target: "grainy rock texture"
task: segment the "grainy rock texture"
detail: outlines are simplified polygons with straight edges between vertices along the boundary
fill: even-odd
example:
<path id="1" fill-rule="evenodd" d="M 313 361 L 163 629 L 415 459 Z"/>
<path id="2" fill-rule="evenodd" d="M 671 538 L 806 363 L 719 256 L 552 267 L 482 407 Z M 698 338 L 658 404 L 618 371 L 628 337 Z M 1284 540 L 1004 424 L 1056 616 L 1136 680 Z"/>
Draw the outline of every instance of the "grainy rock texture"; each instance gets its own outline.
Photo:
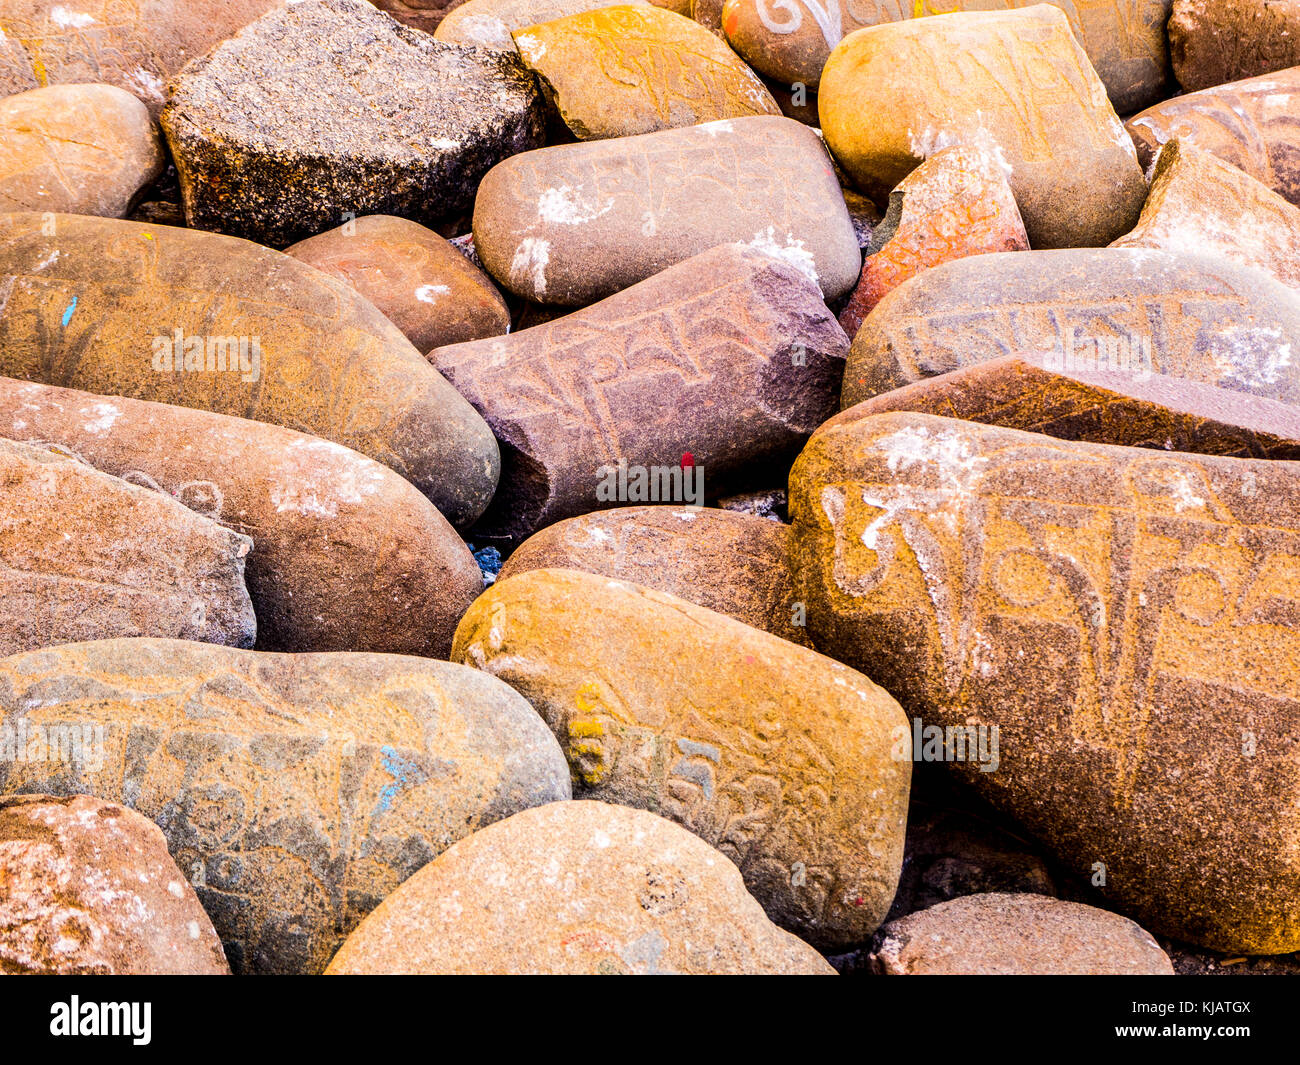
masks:
<path id="1" fill-rule="evenodd" d="M 0 99 L 0 211 L 48 211 L 121 217 L 127 214 L 138 196 L 163 171 L 165 156 L 162 140 L 145 106 L 130 93 L 107 84 L 49 86 Z"/>
<path id="2" fill-rule="evenodd" d="M 0 216 L 0 373 L 15 378 L 214 411 L 285 426 L 343 444 L 389 466 L 421 489 L 454 525 L 472 523 L 493 495 L 499 464 L 497 445 L 480 417 L 387 319 L 351 288 L 278 252 L 225 236 L 115 220 L 24 213 Z"/>
<path id="3" fill-rule="evenodd" d="M 1182 89 L 1192 91 L 1283 70 L 1300 64 L 1300 3 L 1295 0 L 1174 0 L 1168 31 L 1173 69 Z"/>
<path id="4" fill-rule="evenodd" d="M 1198 456 L 1080 443 L 919 414 L 884 414 L 826 428 L 814 437 L 791 472 L 792 564 L 815 646 L 873 677 L 928 725 L 998 735 L 997 771 L 984 772 L 977 758 L 951 762 L 952 769 L 1047 846 L 1071 877 L 1098 883 L 1100 892 L 1146 927 L 1195 944 L 1244 953 L 1283 953 L 1300 949 L 1300 821 L 1295 739 L 1300 720 L 1300 613 L 1295 608 L 1293 576 L 1300 551 L 1300 464 Z"/>
<path id="5" fill-rule="evenodd" d="M 253 545 L 249 538 L 230 531 L 174 501 L 102 473 L 69 457 L 0 438 L 0 655 L 80 640 L 139 636 L 176 637 L 251 648 L 256 634 L 256 619 L 244 580 L 245 559 Z"/>
<path id="6" fill-rule="evenodd" d="M 469 208 L 480 177 L 500 158 L 541 145 L 545 111 L 532 79 L 514 56 L 495 51 L 445 44 L 392 20 L 364 0 L 305 0 L 271 12 L 182 71 L 173 82 L 161 122 L 176 161 L 188 224 L 280 247 L 341 224 L 349 215 L 394 214 L 429 223 Z"/>
<path id="7" fill-rule="evenodd" d="M 219 940 L 194 891 L 169 856 L 163 835 L 154 824 L 129 809 L 88 796 L 59 797 L 23 795 L 0 799 L 0 923 L 0 973 L 38 975 L 221 975 L 230 973 Z"/>
<path id="8" fill-rule="evenodd" d="M 374 6 L 389 14 L 402 23 L 427 33 L 435 33 L 447 16 L 455 11 L 460 5 L 459 0 L 373 0 Z"/>
<path id="9" fill-rule="evenodd" d="M 834 974 L 830 967 L 811 947 L 773 925 L 747 891 L 733 863 L 686 831 L 650 813 L 597 802 L 563 802 L 524 811 L 457 844 L 402 885 L 362 923 L 331 962 L 327 974 Z"/>
<path id="10" fill-rule="evenodd" d="M 830 150 L 860 188 L 879 202 L 920 163 L 942 148 L 960 145 L 979 150 L 1005 170 L 1034 248 L 1102 246 L 1132 228 L 1147 191 L 1135 154 L 1097 76 L 1060 10 L 1042 4 L 1022 11 L 962 13 L 885 24 L 857 31 L 836 47 L 825 67 L 818 99 L 821 123 Z"/>
<path id="11" fill-rule="evenodd" d="M 58 447 L 109 474 L 176 499 L 195 512 L 252 538 L 255 548 L 244 561 L 246 581 L 257 615 L 257 648 L 265 650 L 300 651 L 353 650 L 447 656 L 456 622 L 481 589 L 480 573 L 467 547 L 438 511 L 415 488 L 386 467 L 338 445 L 269 424 L 163 404 L 119 398 L 0 378 L 0 436 Z"/>
<path id="12" fill-rule="evenodd" d="M 603 0 L 470 0 L 458 5 L 443 18 L 433 32 L 435 38 L 450 43 L 488 47 L 506 51 L 517 51 L 511 32 L 533 25 L 608 6 Z M 634 5 L 643 0 L 629 0 Z"/>
<path id="13" fill-rule="evenodd" d="M 508 687 L 477 671 L 420 658 L 369 654 L 274 655 L 165 640 L 114 640 L 44 650 L 0 661 L 0 728 L 47 731 L 67 725 L 102 727 L 104 759 L 98 767 L 85 761 L 0 762 L 0 795 L 39 791 L 59 795 L 86 793 L 129 806 L 159 824 L 175 862 L 194 885 L 237 973 L 318 973 L 349 932 L 382 898 L 458 839 L 523 808 L 570 797 L 568 771 L 553 737 L 529 705 Z"/>

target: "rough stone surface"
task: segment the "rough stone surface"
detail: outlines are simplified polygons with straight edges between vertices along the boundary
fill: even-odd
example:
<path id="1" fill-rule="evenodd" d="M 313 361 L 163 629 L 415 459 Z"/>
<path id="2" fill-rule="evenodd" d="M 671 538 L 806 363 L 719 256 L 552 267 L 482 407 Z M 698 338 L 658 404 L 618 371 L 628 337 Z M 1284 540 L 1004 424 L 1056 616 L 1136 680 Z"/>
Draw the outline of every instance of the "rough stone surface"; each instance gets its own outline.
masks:
<path id="1" fill-rule="evenodd" d="M 480 188 L 474 215 L 475 244 L 490 273 L 515 294 L 530 301 L 581 307 L 602 299 L 709 248 L 732 242 L 746 243 L 786 260 L 816 281 L 829 300 L 850 290 L 862 265 L 855 234 L 826 150 L 815 133 L 788 118 L 765 116 L 721 121 L 627 138 L 557 146 L 516 156 L 492 168 Z"/>
<path id="2" fill-rule="evenodd" d="M 787 263 L 751 248 L 726 244 L 685 261 L 593 306 L 509 337 L 438 348 L 428 357 L 485 417 L 502 445 L 501 487 L 474 533 L 518 540 L 553 522 L 621 502 L 699 501 L 681 497 L 601 499 L 606 472 L 618 465 L 678 468 L 689 452 L 710 497 L 771 464 L 781 464 L 833 410 L 848 340 L 807 277 Z"/>
<path id="3" fill-rule="evenodd" d="M 580 796 L 656 811 L 688 828 L 738 863 L 746 885 L 773 921 L 823 950 L 846 949 L 864 941 L 884 918 L 895 892 L 901 863 L 911 760 L 895 757 L 897 737 L 906 727 L 895 700 L 869 679 L 820 655 L 668 594 L 570 569 L 528 571 L 493 585 L 472 606 L 457 631 L 452 657 L 505 680 L 529 700 L 561 740 Z"/>
<path id="4" fill-rule="evenodd" d="M 0 918 L 0 974 L 21 975 L 222 975 L 230 973 L 218 938 L 191 887 L 168 854 L 164 837 L 155 825 L 129 809 L 88 796 L 57 798 L 37 794 L 0 799 Z"/>
<path id="5" fill-rule="evenodd" d="M 872 676 L 929 726 L 999 729 L 999 768 L 985 773 L 977 760 L 953 761 L 949 767 L 1046 846 L 1071 878 L 1087 884 L 1105 871 L 1103 894 L 1144 926 L 1192 943 L 1241 953 L 1283 953 L 1300 949 L 1300 824 L 1295 739 L 1300 723 L 1300 612 L 1296 608 L 1296 560 L 1300 555 L 1300 464 L 1187 455 L 1062 441 L 1029 433 L 910 413 L 880 415 L 826 428 L 814 437 L 791 472 L 792 564 L 815 647 Z"/>
<path id="6" fill-rule="evenodd" d="M 160 640 L 114 640 L 44 650 L 0 661 L 0 727 L 48 730 L 67 723 L 102 727 L 104 759 L 98 768 L 88 761 L 0 762 L 0 795 L 38 791 L 58 795 L 85 793 L 132 807 L 161 826 L 173 859 L 194 885 L 236 973 L 319 973 L 357 922 L 408 877 L 461 837 L 529 806 L 569 798 L 568 769 L 551 733 L 519 694 L 477 671 L 421 658 L 368 654 L 276 655 Z"/>
<path id="7" fill-rule="evenodd" d="M 219 235 L 120 221 L 63 215 L 50 219 L 28 213 L 0 216 L 0 374 L 110 395 L 164 402 L 278 424 L 343 444 L 390 467 L 420 488 L 454 525 L 468 525 L 486 507 L 495 487 L 500 454 L 486 424 L 389 321 L 349 287 L 277 252 Z M 177 334 L 204 346 L 204 370 L 166 371 L 166 340 Z M 243 366 L 236 356 L 241 339 L 248 342 Z"/>
<path id="8" fill-rule="evenodd" d="M 245 560 L 254 543 L 171 500 L 97 471 L 71 458 L 0 438 L 0 655 L 80 640 L 137 636 L 176 637 L 247 647 L 256 639 L 256 621 L 244 578 Z"/>
<path id="9" fill-rule="evenodd" d="M 1175 137 L 1162 148 L 1155 164 L 1150 193 L 1136 229 L 1113 243 L 1111 247 L 1153 247 L 1176 251 L 1199 251 L 1259 269 L 1300 293 L 1300 209 L 1249 175 L 1207 151 Z"/>
<path id="10" fill-rule="evenodd" d="M 446 44 L 398 23 L 363 0 L 304 0 L 269 13 L 180 73 L 172 84 L 162 123 L 177 166 L 188 224 L 281 247 L 338 225 L 350 215 L 395 214 L 429 224 L 470 207 L 478 181 L 500 158 L 541 145 L 545 111 L 532 79 L 512 54 Z"/>
<path id="11" fill-rule="evenodd" d="M 1300 3 L 1295 0 L 1174 0 L 1168 31 L 1173 70 L 1184 91 L 1192 91 L 1283 70 L 1300 64 Z"/>
<path id="12" fill-rule="evenodd" d="M 1098 350 L 1112 345 L 1117 365 L 1138 367 L 1288 402 L 1300 402 L 1300 362 L 1292 359 L 1291 350 L 1300 351 L 1300 302 L 1295 293 L 1263 274 L 1214 257 L 1134 248 L 1005 253 L 959 260 L 935 268 L 895 289 L 878 306 L 855 336 L 844 377 L 844 407 L 917 380 L 1014 353 L 1049 356 L 1061 367 L 1094 365 Z"/>
<path id="13" fill-rule="evenodd" d="M 957 146 L 937 152 L 918 167 L 891 193 L 888 214 L 873 230 L 860 277 L 848 303 L 838 318 L 849 337 L 854 336 L 864 319 L 886 294 L 916 274 L 941 263 L 974 255 L 1027 250 L 1030 244 L 1015 199 L 1003 173 L 981 151 Z"/>
<path id="14" fill-rule="evenodd" d="M 693 20 L 657 7 L 642 5 L 616 5 L 533 25 L 512 33 L 523 62 L 537 74 L 549 99 L 554 103 L 569 129 L 581 140 L 620 137 L 746 115 L 779 114 L 779 108 L 760 80 L 721 40 Z"/>
<path id="15" fill-rule="evenodd" d="M 468 0 L 447 14 L 433 31 L 435 38 L 450 43 L 488 47 L 511 52 L 517 51 L 511 32 L 542 23 L 607 6 L 604 0 Z M 634 6 L 642 0 L 629 0 Z"/>
<path id="16" fill-rule="evenodd" d="M 1129 919 L 1094 907 L 1035 894 L 990 893 L 966 896 L 908 916 L 886 925 L 874 961 L 881 975 L 1173 975 L 1173 964 L 1151 935 Z"/>
<path id="17" fill-rule="evenodd" d="M 255 19 L 282 4 L 281 0 L 72 0 L 5 0 L 0 29 L 0 96 L 54 84 L 99 82 L 117 86 L 142 99 L 155 117 L 165 101 L 165 82 L 186 64 Z"/>
<path id="18" fill-rule="evenodd" d="M 405 25 L 434 35 L 445 19 L 462 5 L 459 0 L 373 0 L 373 5 Z"/>
<path id="19" fill-rule="evenodd" d="M 438 234 L 410 220 L 384 215 L 364 217 L 286 248 L 287 254 L 348 284 L 378 308 L 422 353 L 438 346 L 505 334 L 509 330 L 510 316 L 505 302 L 488 277 Z"/>
<path id="20" fill-rule="evenodd" d="M 787 565 L 788 527 L 765 518 L 717 509 L 664 506 L 622 508 L 569 519 L 534 534 L 510 556 L 500 572 L 500 580 L 528 571 L 547 568 L 572 569 L 627 581 L 679 597 L 796 643 L 808 645 L 809 641 L 793 597 Z"/>
<path id="21" fill-rule="evenodd" d="M 121 217 L 127 214 L 138 195 L 162 173 L 165 156 L 162 140 L 145 107 L 136 97 L 110 85 L 57 85 L 33 90 L 0 100 L 0 212 L 32 210 Z"/>
<path id="22" fill-rule="evenodd" d="M 1104 245 L 1133 227 L 1148 189 L 1129 140 L 1090 63 L 1061 12 L 1044 4 L 1021 11 L 946 14 L 871 27 L 852 34 L 833 51 L 823 73 L 819 97 L 821 124 L 828 146 L 860 189 L 879 202 L 926 158 L 943 148 L 961 145 L 982 151 L 1006 171 L 1033 247 L 1050 248 Z"/>
<path id="23" fill-rule="evenodd" d="M 190 509 L 253 539 L 254 549 L 244 561 L 247 586 L 257 614 L 257 648 L 265 650 L 300 651 L 356 650 L 446 657 L 458 618 L 482 589 L 478 568 L 464 543 L 425 496 L 386 467 L 338 445 L 276 426 L 170 405 L 117 398 L 0 378 L 0 436 L 56 446 L 109 474 L 176 499 Z"/>
<path id="24" fill-rule="evenodd" d="M 1126 127 L 1133 140 L 1143 167 L 1149 167 L 1163 144 L 1177 137 L 1213 154 L 1257 179 L 1292 203 L 1300 206 L 1300 132 L 1294 120 L 1294 100 L 1300 92 L 1300 66 L 1179 96 L 1149 108 L 1127 122 Z"/>
<path id="25" fill-rule="evenodd" d="M 327 974 L 834 974 L 815 950 L 772 924 L 746 889 L 733 863 L 685 830 L 653 814 L 597 802 L 554 803 L 520 813 L 457 844 L 406 882 L 361 924 L 331 963 Z"/>

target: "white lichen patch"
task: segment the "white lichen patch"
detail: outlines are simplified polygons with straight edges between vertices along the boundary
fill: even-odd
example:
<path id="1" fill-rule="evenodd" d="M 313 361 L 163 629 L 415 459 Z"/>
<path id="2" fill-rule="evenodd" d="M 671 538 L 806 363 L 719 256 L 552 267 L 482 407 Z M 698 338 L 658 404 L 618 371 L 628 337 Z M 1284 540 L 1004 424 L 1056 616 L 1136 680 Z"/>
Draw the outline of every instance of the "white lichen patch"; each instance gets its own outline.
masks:
<path id="1" fill-rule="evenodd" d="M 606 198 L 602 204 L 582 194 L 583 186 L 572 187 L 568 185 L 562 185 L 557 188 L 548 188 L 539 196 L 537 214 L 540 221 L 560 225 L 580 225 L 595 220 L 612 210 L 615 204 L 613 198 Z"/>
<path id="2" fill-rule="evenodd" d="M 778 238 L 775 226 L 768 226 L 765 230 L 761 230 L 748 242 L 748 246 L 785 262 L 801 272 L 817 287 L 818 291 L 822 291 L 813 253 L 807 249 L 803 240 L 797 239 L 787 232 Z"/>

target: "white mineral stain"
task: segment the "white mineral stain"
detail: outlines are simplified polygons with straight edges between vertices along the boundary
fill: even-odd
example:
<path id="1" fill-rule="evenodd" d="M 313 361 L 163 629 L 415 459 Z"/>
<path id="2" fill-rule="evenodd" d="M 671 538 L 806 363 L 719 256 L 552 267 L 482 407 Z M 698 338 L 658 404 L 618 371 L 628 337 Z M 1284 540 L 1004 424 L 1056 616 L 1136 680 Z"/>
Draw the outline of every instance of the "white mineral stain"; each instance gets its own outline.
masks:
<path id="1" fill-rule="evenodd" d="M 557 188 L 549 188 L 543 192 L 538 202 L 538 216 L 540 220 L 561 225 L 577 225 L 587 223 L 608 213 L 615 205 L 613 198 L 606 199 L 603 204 L 585 201 L 581 194 L 583 186 L 572 187 L 564 185 Z"/>
<path id="2" fill-rule="evenodd" d="M 446 295 L 450 293 L 449 286 L 443 285 L 427 284 L 416 289 L 414 294 L 417 300 L 431 304 L 437 302 L 438 295 Z"/>
<path id="3" fill-rule="evenodd" d="M 794 267 L 810 279 L 820 292 L 821 288 L 813 254 L 805 246 L 805 241 L 794 239 L 788 232 L 784 236 L 784 244 L 777 238 L 775 226 L 770 226 L 764 231 L 759 231 L 749 243 L 749 246 L 781 260 Z"/>
<path id="4" fill-rule="evenodd" d="M 50 21 L 61 28 L 82 28 L 94 24 L 97 20 L 88 14 L 75 11 L 63 5 L 54 5 L 49 14 Z"/>
<path id="5" fill-rule="evenodd" d="M 87 422 L 84 427 L 85 431 L 93 435 L 100 435 L 110 430 L 122 413 L 120 409 L 111 403 L 97 403 L 92 409 L 96 416 L 94 420 Z"/>
<path id="6" fill-rule="evenodd" d="M 546 290 L 545 269 L 549 262 L 550 242 L 544 239 L 527 236 L 520 244 L 513 258 L 510 269 L 511 280 L 518 284 L 529 281 L 538 297 L 544 295 Z"/>

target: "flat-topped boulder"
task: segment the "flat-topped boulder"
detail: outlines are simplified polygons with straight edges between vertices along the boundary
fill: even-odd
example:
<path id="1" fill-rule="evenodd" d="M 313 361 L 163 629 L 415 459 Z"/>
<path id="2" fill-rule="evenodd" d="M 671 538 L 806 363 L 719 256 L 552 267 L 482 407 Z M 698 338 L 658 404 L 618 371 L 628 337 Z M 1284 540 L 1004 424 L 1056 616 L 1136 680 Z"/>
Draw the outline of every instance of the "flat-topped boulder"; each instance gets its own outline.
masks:
<path id="1" fill-rule="evenodd" d="M 1168 31 L 1172 65 L 1179 83 L 1185 91 L 1193 91 L 1283 70 L 1300 64 L 1300 3 L 1290 0 L 1174 0 Z"/>

